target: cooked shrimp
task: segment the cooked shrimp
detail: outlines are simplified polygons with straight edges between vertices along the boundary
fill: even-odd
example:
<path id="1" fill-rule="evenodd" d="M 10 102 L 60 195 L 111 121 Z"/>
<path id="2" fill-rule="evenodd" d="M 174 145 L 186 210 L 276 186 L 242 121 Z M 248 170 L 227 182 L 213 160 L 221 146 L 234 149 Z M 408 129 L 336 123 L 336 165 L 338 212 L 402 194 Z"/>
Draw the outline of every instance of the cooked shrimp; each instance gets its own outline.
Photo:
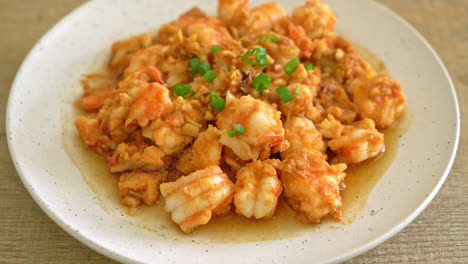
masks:
<path id="1" fill-rule="evenodd" d="M 195 7 L 184 13 L 176 20 L 170 23 L 161 26 L 157 34 L 154 39 L 156 43 L 165 45 L 170 44 L 170 45 L 179 44 L 183 42 L 183 31 L 187 26 L 196 21 L 207 17 L 205 13 L 198 8 Z"/>
<path id="2" fill-rule="evenodd" d="M 342 135 L 343 129 L 343 125 L 332 116 L 334 115 L 329 114 L 327 118 L 322 121 L 319 125 L 319 130 L 323 137 L 326 138 L 333 139 L 338 137 Z"/>
<path id="3" fill-rule="evenodd" d="M 271 31 L 282 32 L 282 27 L 285 27 L 285 23 L 287 20 L 287 16 L 286 12 L 278 3 L 274 2 L 270 2 L 262 5 L 252 10 L 242 26 L 239 31 L 242 35 L 248 32 Z"/>
<path id="4" fill-rule="evenodd" d="M 222 21 L 227 25 L 231 25 L 237 27 L 243 24 L 249 16 L 251 11 L 247 0 L 218 0 L 218 15 L 221 21 Z"/>
<path id="5" fill-rule="evenodd" d="M 367 118 L 349 125 L 345 126 L 341 135 L 340 136 L 329 141 L 328 144 L 331 150 L 337 152 L 336 160 L 339 162 L 343 162 L 349 164 L 358 163 L 378 155 L 382 151 L 384 144 L 384 135 L 375 129 L 375 123 L 371 119 Z"/>
<path id="6" fill-rule="evenodd" d="M 205 168 L 212 165 L 220 166 L 221 158 L 222 146 L 219 141 L 220 132 L 214 127 L 210 125 L 206 131 L 200 133 L 191 148 L 187 149 L 178 161 L 177 168 L 179 170 L 184 174 L 188 174 L 194 171 Z"/>
<path id="7" fill-rule="evenodd" d="M 102 132 L 99 121 L 95 118 L 91 118 L 82 116 L 79 116 L 75 122 L 77 128 L 80 136 L 83 142 L 91 149 L 96 152 L 100 154 L 109 155 L 114 148 L 118 145 L 114 142 L 107 136 Z"/>
<path id="8" fill-rule="evenodd" d="M 109 161 L 109 167 L 111 172 L 119 172 L 131 170 L 156 171 L 162 168 L 164 164 L 161 159 L 164 155 L 164 152 L 160 149 L 154 146 L 149 146 L 143 142 L 137 142 L 133 144 L 126 143 L 122 143 L 118 145 Z"/>
<path id="9" fill-rule="evenodd" d="M 259 41 L 262 36 L 269 35 L 276 37 L 279 41 L 277 42 L 267 38 L 262 40 L 259 44 L 266 49 L 268 55 L 272 57 L 275 64 L 285 65 L 292 59 L 299 56 L 300 49 L 295 45 L 293 40 L 281 34 L 276 33 L 274 32 L 262 31 L 247 35 L 242 38 L 243 44 L 248 46 L 253 45 Z"/>
<path id="10" fill-rule="evenodd" d="M 131 58 L 128 66 L 124 72 L 124 78 L 130 75 L 134 72 L 142 67 L 149 66 L 153 66 L 158 67 L 159 65 L 166 56 L 165 56 L 168 50 L 168 46 L 157 45 L 153 45 L 145 49 L 138 50 Z"/>
<path id="11" fill-rule="evenodd" d="M 306 221 L 314 223 L 318 223 L 325 216 L 337 212 L 342 205 L 340 194 L 340 185 L 345 176 L 344 170 L 346 169 L 346 164 L 329 165 L 326 161 L 321 153 L 317 152 L 301 151 L 292 153 L 283 161 L 282 165 L 279 169 L 280 178 L 283 185 L 283 192 L 287 202 L 296 212 L 303 216 Z"/>
<path id="12" fill-rule="evenodd" d="M 129 64 L 132 53 L 133 55 L 138 49 L 145 48 L 151 45 L 151 36 L 147 33 L 136 36 L 123 40 L 117 42 L 112 45 L 112 60 L 110 66 L 115 69 L 123 69 Z"/>
<path id="13" fill-rule="evenodd" d="M 379 128 L 385 128 L 391 126 L 395 120 L 402 116 L 405 110 L 403 105 L 406 100 L 401 87 L 396 81 L 385 75 L 378 75 L 370 80 L 356 79 L 351 85 L 354 95 L 353 101 L 358 106 L 361 116 L 370 118 L 375 121 L 376 126 Z"/>
<path id="14" fill-rule="evenodd" d="M 302 63 L 301 63 L 291 75 L 289 82 L 288 89 L 293 98 L 293 101 L 285 103 L 280 100 L 273 85 L 270 89 L 269 87 L 270 95 L 269 99 L 277 103 L 281 112 L 287 117 L 298 115 L 304 115 L 314 121 L 320 118 L 322 112 L 316 105 L 314 101 L 316 97 L 319 84 L 321 79 L 319 71 L 307 71 Z"/>
<path id="15" fill-rule="evenodd" d="M 326 146 L 319 131 L 315 127 L 314 123 L 305 117 L 294 116 L 286 121 L 285 126 L 285 131 L 286 139 L 290 143 L 290 147 L 286 151 L 281 152 L 281 156 L 285 158 L 291 153 L 301 150 L 317 151 L 321 153 L 325 153 Z"/>
<path id="16" fill-rule="evenodd" d="M 150 205 L 154 205 L 157 201 L 159 190 L 159 185 L 162 181 L 162 177 L 161 173 L 157 172 L 140 173 L 136 172 L 126 173 L 121 175 L 118 185 L 119 190 L 122 204 L 131 208 L 135 208 L 143 204 Z"/>
<path id="17" fill-rule="evenodd" d="M 99 112 L 98 118 L 102 120 L 101 126 L 106 133 L 111 136 L 113 140 L 120 142 L 126 138 L 139 126 L 146 126 L 152 120 L 158 118 L 163 114 L 171 111 L 173 107 L 169 95 L 167 88 L 158 83 L 154 82 L 148 83 L 148 78 L 159 78 L 159 73 L 156 68 L 150 67 L 144 67 L 122 81 L 119 85 L 119 87 L 115 94 Z M 153 75 L 153 71 L 156 77 L 148 77 L 147 74 Z"/>
<path id="18" fill-rule="evenodd" d="M 321 2 L 317 0 L 307 1 L 303 7 L 299 7 L 293 10 L 292 14 L 291 19 L 294 24 L 301 25 L 307 33 L 308 37 L 312 39 L 321 38 L 333 33 L 335 22 L 336 24 L 336 16 L 326 3 Z"/>
<path id="19" fill-rule="evenodd" d="M 238 157 L 230 148 L 226 147 L 223 148 L 222 156 L 223 160 L 229 165 L 232 171 L 236 172 L 244 167 L 248 162 Z"/>
<path id="20" fill-rule="evenodd" d="M 101 109 L 103 107 L 106 100 L 114 95 L 114 91 L 112 90 L 104 90 L 102 91 L 97 91 L 89 94 L 84 97 L 81 101 L 81 106 L 85 109 L 90 111 L 97 110 Z"/>
<path id="21" fill-rule="evenodd" d="M 200 19 L 195 21 L 187 26 L 184 32 L 187 37 L 184 44 L 188 51 L 190 51 L 199 56 L 200 58 L 205 59 L 208 54 L 210 54 L 211 48 L 214 45 L 223 45 L 227 43 L 232 38 L 226 28 L 222 25 L 221 21 L 215 18 L 211 17 L 210 18 Z"/>
<path id="22" fill-rule="evenodd" d="M 288 28 L 288 36 L 295 42 L 296 46 L 300 48 L 300 53 L 302 57 L 310 57 L 312 53 L 314 46 L 313 41 L 309 38 L 305 32 L 304 28 L 302 26 L 290 24 Z"/>
<path id="23" fill-rule="evenodd" d="M 351 100 L 345 90 L 344 86 L 330 79 L 325 79 L 321 84 L 322 88 L 319 94 L 321 103 L 325 108 L 327 114 L 332 114 L 335 118 L 341 122 L 349 123 L 355 121 L 357 114 L 357 108 Z"/>
<path id="24" fill-rule="evenodd" d="M 128 113 L 128 117 L 125 121 L 125 126 L 129 126 L 135 119 L 140 127 L 144 127 L 151 121 L 161 117 L 164 114 L 173 110 L 173 104 L 169 96 L 169 92 L 167 88 L 157 83 L 150 83 L 143 92 L 139 94 L 140 91 L 136 90 L 127 92 L 125 98 L 123 93 L 119 94 L 122 103 L 130 103 L 126 100 L 132 101 L 136 96 L 137 98 L 131 105 Z"/>
<path id="25" fill-rule="evenodd" d="M 203 170 L 197 171 L 187 176 L 183 176 L 174 182 L 169 182 L 161 184 L 160 189 L 162 194 L 166 201 L 165 210 L 170 213 L 173 221 L 180 226 L 181 230 L 186 233 L 191 233 L 200 225 L 206 224 L 213 216 L 225 214 L 230 211 L 230 205 L 235 189 L 234 185 L 218 166 L 210 166 Z"/>
<path id="26" fill-rule="evenodd" d="M 223 134 L 220 139 L 220 143 L 228 147 L 239 157 L 244 160 L 250 160 L 265 159 L 272 153 L 278 152 L 277 148 L 281 148 L 284 144 L 284 130 L 280 119 L 281 113 L 275 109 L 272 105 L 258 99 L 254 99 L 250 96 L 244 96 L 240 98 L 235 98 L 228 93 L 226 101 L 226 105 L 223 111 L 217 115 L 217 127 L 224 130 Z M 245 130 L 245 134 L 235 137 L 230 137 L 227 132 L 227 129 L 232 129 L 234 124 L 244 125 Z"/>
<path id="27" fill-rule="evenodd" d="M 158 65 L 158 67 L 163 75 L 163 79 L 166 84 L 167 88 L 172 88 L 179 84 L 188 82 L 190 74 L 189 75 L 190 70 L 188 61 L 184 59 L 174 58 L 173 56 L 169 56 Z"/>
<path id="28" fill-rule="evenodd" d="M 201 129 L 205 124 L 203 118 L 203 114 L 199 107 L 201 107 L 199 102 L 195 100 L 185 100 L 181 97 L 177 97 L 174 103 L 175 110 L 162 118 L 152 121 L 151 124 L 142 128 L 143 136 L 153 141 L 158 146 L 168 155 L 172 154 L 182 149 L 192 141 L 192 138 L 197 136 Z"/>
<path id="29" fill-rule="evenodd" d="M 255 161 L 248 164 L 237 172 L 237 176 L 236 176 L 238 188 L 235 193 L 234 198 L 234 204 L 236 208 L 236 213 L 250 219 L 267 219 L 272 217 L 276 208 L 278 197 L 280 196 L 282 189 L 275 167 L 280 163 L 279 160 L 266 160 L 262 161 Z"/>

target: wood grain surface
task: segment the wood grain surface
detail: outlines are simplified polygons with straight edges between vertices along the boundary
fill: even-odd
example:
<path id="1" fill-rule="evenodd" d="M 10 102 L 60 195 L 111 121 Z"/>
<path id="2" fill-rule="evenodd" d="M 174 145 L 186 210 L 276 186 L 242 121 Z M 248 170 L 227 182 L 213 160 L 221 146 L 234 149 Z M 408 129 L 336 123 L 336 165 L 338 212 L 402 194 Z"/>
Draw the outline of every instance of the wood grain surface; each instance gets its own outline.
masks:
<path id="1" fill-rule="evenodd" d="M 458 154 L 450 175 L 439 193 L 423 213 L 405 229 L 389 240 L 373 249 L 347 262 L 348 263 L 468 263 L 468 128 L 466 123 L 468 112 L 468 0 L 381 0 L 381 2 L 402 16 L 427 38 L 447 66 L 456 86 L 462 114 L 462 130 Z M 0 0 L 0 51 L 2 55 L 0 62 L 0 166 L 0 263 L 116 263 L 93 251 L 70 236 L 44 214 L 32 199 L 22 184 L 13 165 L 8 151 L 5 134 L 5 112 L 10 86 L 22 61 L 37 40 L 54 24 L 62 17 L 81 4 L 85 0 Z"/>

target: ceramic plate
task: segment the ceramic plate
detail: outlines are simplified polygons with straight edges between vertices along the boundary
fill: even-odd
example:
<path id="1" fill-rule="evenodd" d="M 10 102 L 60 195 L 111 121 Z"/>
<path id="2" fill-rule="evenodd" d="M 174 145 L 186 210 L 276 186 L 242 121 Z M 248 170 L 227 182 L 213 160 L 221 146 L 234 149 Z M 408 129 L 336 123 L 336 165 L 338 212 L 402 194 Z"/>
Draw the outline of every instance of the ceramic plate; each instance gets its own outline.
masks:
<path id="1" fill-rule="evenodd" d="M 327 1 L 338 15 L 337 29 L 353 40 L 363 44 L 385 62 L 389 72 L 405 89 L 411 124 L 402 136 L 394 161 L 369 195 L 367 203 L 353 222 L 345 225 L 337 224 L 332 229 L 326 224 L 317 232 L 305 232 L 289 238 L 268 241 L 243 243 L 213 242 L 196 234 L 187 238 L 179 234 L 177 238 L 155 232 L 130 223 L 125 217 L 116 217 L 114 213 L 104 210 L 96 195 L 85 182 L 77 167 L 68 156 L 63 147 L 63 134 L 73 126 L 73 117 L 66 115 L 73 101 L 79 96 L 81 88 L 79 82 L 82 73 L 87 72 L 99 54 L 105 53 L 113 41 L 142 32 L 154 30 L 157 26 L 174 19 L 182 12 L 195 5 L 212 14 L 217 10 L 214 1 L 190 0 L 143 0 L 137 1 L 116 0 L 112 1 L 91 1 L 78 8 L 50 30 L 34 47 L 19 70 L 10 93 L 7 114 L 7 129 L 10 152 L 18 172 L 28 191 L 48 216 L 78 240 L 107 256 L 119 261 L 131 263 L 163 262 L 168 263 L 313 263 L 342 261 L 364 252 L 394 235 L 414 219 L 428 204 L 443 184 L 453 162 L 458 142 L 460 120 L 455 91 L 445 67 L 429 44 L 407 23 L 387 9 L 371 0 L 331 0 Z M 288 11 L 304 2 L 297 0 L 278 0 Z M 254 6 L 265 1 L 251 1 Z"/>

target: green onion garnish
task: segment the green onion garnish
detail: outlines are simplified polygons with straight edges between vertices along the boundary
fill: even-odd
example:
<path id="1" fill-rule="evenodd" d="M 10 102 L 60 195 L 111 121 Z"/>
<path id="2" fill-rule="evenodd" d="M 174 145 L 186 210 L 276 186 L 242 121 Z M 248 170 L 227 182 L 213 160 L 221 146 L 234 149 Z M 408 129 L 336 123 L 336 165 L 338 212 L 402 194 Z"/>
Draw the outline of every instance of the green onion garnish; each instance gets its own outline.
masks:
<path id="1" fill-rule="evenodd" d="M 189 97 L 193 97 L 195 95 L 195 91 L 191 90 L 191 86 L 187 84 L 179 84 L 174 87 L 174 91 L 177 95 L 183 97 L 184 99 L 186 95 L 190 94 Z"/>
<path id="2" fill-rule="evenodd" d="M 219 91 L 210 91 L 209 90 L 208 95 L 211 95 L 218 92 Z"/>
<path id="3" fill-rule="evenodd" d="M 289 102 L 289 101 L 293 100 L 293 98 L 288 89 L 287 86 L 283 86 L 277 89 L 276 90 L 281 100 L 285 103 Z"/>
<path id="4" fill-rule="evenodd" d="M 210 102 L 211 106 L 219 112 L 220 112 L 224 109 L 225 105 L 225 101 L 221 96 L 214 94 L 212 94 Z M 216 91 L 211 91 L 214 92 Z"/>
<path id="5" fill-rule="evenodd" d="M 269 84 L 271 81 L 271 77 L 265 73 L 262 72 L 253 80 L 252 85 L 258 92 L 261 92 L 267 89 Z"/>
<path id="6" fill-rule="evenodd" d="M 251 51 L 246 52 L 241 58 L 242 61 L 247 64 L 251 65 L 255 65 L 256 63 L 253 61 L 248 61 L 247 62 L 246 57 L 254 53 L 255 51 L 256 53 L 256 48 Z"/>
<path id="7" fill-rule="evenodd" d="M 192 73 L 199 73 L 203 75 L 204 79 L 210 82 L 214 79 L 216 78 L 216 74 L 211 70 L 211 66 L 210 65 L 207 61 L 204 61 L 200 62 L 198 57 L 194 57 L 189 60 Z"/>
<path id="8" fill-rule="evenodd" d="M 267 57 L 267 53 L 265 48 L 257 48 L 256 57 L 257 62 L 259 66 L 263 67 L 268 66 Z"/>
<path id="9" fill-rule="evenodd" d="M 245 53 L 241 58 L 241 60 L 245 63 L 250 65 L 254 65 L 256 64 L 255 61 L 247 61 L 246 58 L 248 56 L 254 53 L 255 53 L 256 57 L 257 64 L 262 67 L 264 67 L 268 65 L 267 58 L 267 53 L 265 48 L 254 48 L 254 49 Z"/>
<path id="10" fill-rule="evenodd" d="M 305 68 L 307 71 L 315 69 L 314 68 L 314 66 L 311 62 L 309 65 L 308 63 L 305 67 Z"/>
<path id="11" fill-rule="evenodd" d="M 267 34 L 269 35 L 265 35 L 260 38 L 257 42 L 257 44 L 261 43 L 263 40 L 268 38 L 269 39 L 276 43 L 280 42 L 279 41 L 279 39 L 275 36 L 271 34 Z"/>
<path id="12" fill-rule="evenodd" d="M 300 63 L 300 60 L 298 58 L 294 58 L 288 62 L 283 68 L 285 72 L 289 75 L 293 72 Z"/>
<path id="13" fill-rule="evenodd" d="M 194 57 L 190 59 L 189 60 L 192 73 L 198 73 L 199 66 L 200 62 L 198 57 Z"/>
<path id="14" fill-rule="evenodd" d="M 216 73 L 215 73 L 211 70 L 207 70 L 203 75 L 203 77 L 206 81 L 211 82 L 217 77 Z"/>
<path id="15" fill-rule="evenodd" d="M 243 125 L 239 124 L 234 124 L 232 129 L 228 129 L 228 136 L 231 137 L 236 137 L 241 135 L 245 133 L 245 127 Z"/>
<path id="16" fill-rule="evenodd" d="M 217 45 L 213 45 L 211 48 L 211 54 L 213 55 L 217 52 L 221 50 L 222 50 L 222 46 Z"/>
<path id="17" fill-rule="evenodd" d="M 295 90 L 295 94 L 298 95 L 300 90 L 299 91 L 300 87 L 299 85 L 298 85 Z"/>
<path id="18" fill-rule="evenodd" d="M 202 61 L 202 63 L 201 61 L 198 68 L 198 72 L 203 75 L 206 72 L 211 70 L 211 68 L 210 64 L 206 61 Z"/>

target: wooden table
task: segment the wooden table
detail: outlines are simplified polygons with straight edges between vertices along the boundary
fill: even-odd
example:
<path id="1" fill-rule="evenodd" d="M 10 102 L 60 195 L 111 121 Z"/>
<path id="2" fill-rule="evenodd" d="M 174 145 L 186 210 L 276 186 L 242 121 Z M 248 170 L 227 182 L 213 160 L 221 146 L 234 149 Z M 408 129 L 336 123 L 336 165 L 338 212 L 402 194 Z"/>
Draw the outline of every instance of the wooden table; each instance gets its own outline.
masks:
<path id="1" fill-rule="evenodd" d="M 10 159 L 5 136 L 5 119 L 4 112 L 10 87 L 20 64 L 35 42 L 55 23 L 62 17 L 85 0 L 14 0 L 0 0 L 0 49 L 2 56 L 0 63 L 0 105 L 2 112 L 0 118 L 0 263 L 82 263 L 88 261 L 92 263 L 113 263 L 113 261 L 93 251 L 70 236 L 45 215 L 32 199 L 22 184 Z M 468 263 L 468 126 L 463 122 L 460 144 L 457 157 L 449 177 L 439 193 L 425 211 L 412 223 L 397 235 L 370 251 L 347 263 Z M 467 121 L 468 107 L 468 0 L 381 0 L 381 2 L 395 11 L 417 28 L 429 41 L 444 61 L 454 81 L 458 94 L 463 120 Z"/>

